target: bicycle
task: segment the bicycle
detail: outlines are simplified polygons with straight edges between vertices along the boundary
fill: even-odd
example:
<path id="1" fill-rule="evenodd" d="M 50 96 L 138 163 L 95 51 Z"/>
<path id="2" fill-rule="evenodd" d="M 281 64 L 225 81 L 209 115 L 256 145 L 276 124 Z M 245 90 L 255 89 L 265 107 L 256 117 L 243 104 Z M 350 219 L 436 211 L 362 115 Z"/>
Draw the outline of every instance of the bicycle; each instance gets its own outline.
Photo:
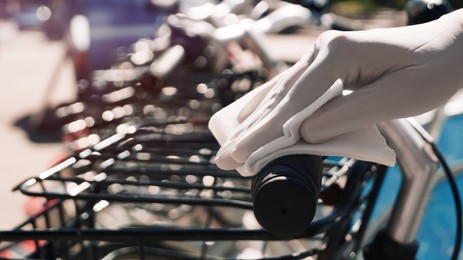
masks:
<path id="1" fill-rule="evenodd" d="M 13 246 L 23 246 L 30 257 L 58 258 L 92 258 L 117 259 L 126 257 L 179 259 L 253 258 L 276 259 L 298 259 L 316 256 L 321 259 L 355 258 L 364 252 L 364 258 L 402 254 L 406 258 L 414 258 L 417 250 L 415 236 L 438 166 L 438 160 L 430 153 L 432 146 L 405 120 L 387 122 L 380 125 L 384 135 L 396 151 L 405 178 L 397 201 L 384 231 L 377 233 L 376 239 L 371 241 L 365 237 L 372 232 L 368 226 L 387 168 L 381 165 L 345 158 L 310 158 L 322 165 L 320 194 L 315 196 L 317 207 L 315 220 L 301 230 L 288 234 L 265 231 L 255 219 L 255 201 L 260 180 L 217 169 L 211 161 L 219 146 L 207 130 L 205 116 L 161 111 L 162 117 L 153 117 L 158 111 L 149 103 L 140 103 L 140 99 L 134 98 L 122 103 L 116 102 L 99 112 L 112 111 L 113 119 L 89 129 L 86 137 L 95 136 L 84 145 L 71 146 L 71 155 L 48 170 L 19 184 L 15 189 L 38 200 L 43 206 L 21 225 L 10 231 L 0 232 L 0 241 L 24 241 Z M 204 77 L 209 80 L 198 92 L 213 104 L 206 108 L 206 116 L 215 105 L 239 97 L 241 92 L 229 87 L 235 84 L 254 87 L 264 80 L 261 73 L 238 73 L 229 69 L 225 78 Z M 126 105 L 140 104 L 141 108 L 131 110 L 118 118 L 116 112 Z M 226 91 L 222 98 L 207 98 L 206 94 L 209 89 Z M 177 112 L 186 105 L 193 111 L 188 97 L 177 106 L 167 107 Z M 290 206 L 276 209 L 281 215 L 288 216 Z M 169 98 L 169 93 L 182 94 L 169 88 L 164 90 L 164 98 Z M 187 81 L 186 86 L 199 86 L 198 82 Z M 166 104 L 161 102 L 159 107 L 167 110 Z M 294 165 L 285 160 L 276 163 Z M 309 212 L 300 216 L 315 214 L 308 208 Z M 108 122 L 124 127 L 116 128 Z M 76 140 L 86 139 L 79 135 Z M 389 252 L 391 245 L 396 250 Z"/>

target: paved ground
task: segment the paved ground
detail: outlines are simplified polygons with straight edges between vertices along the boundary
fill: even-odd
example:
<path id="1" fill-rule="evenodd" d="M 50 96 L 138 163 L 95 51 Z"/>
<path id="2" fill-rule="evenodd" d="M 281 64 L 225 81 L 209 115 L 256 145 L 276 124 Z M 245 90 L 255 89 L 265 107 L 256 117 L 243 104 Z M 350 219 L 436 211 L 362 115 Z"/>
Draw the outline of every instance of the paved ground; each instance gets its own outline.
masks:
<path id="1" fill-rule="evenodd" d="M 52 102 L 72 99 L 74 83 L 71 63 L 65 59 L 65 49 L 64 44 L 57 42 L 50 42 L 39 32 L 30 31 L 26 32 L 19 32 L 13 24 L 0 21 L 0 157 L 0 229 L 4 230 L 12 227 L 24 220 L 23 205 L 26 200 L 25 196 L 17 192 L 13 193 L 12 189 L 18 182 L 35 175 L 46 169 L 63 148 L 60 142 L 50 142 L 41 135 L 32 134 L 28 133 L 26 117 L 39 110 L 43 105 L 45 97 Z M 53 78 L 53 71 L 60 69 L 59 77 Z M 52 92 L 47 92 L 51 85 L 55 86 Z"/>

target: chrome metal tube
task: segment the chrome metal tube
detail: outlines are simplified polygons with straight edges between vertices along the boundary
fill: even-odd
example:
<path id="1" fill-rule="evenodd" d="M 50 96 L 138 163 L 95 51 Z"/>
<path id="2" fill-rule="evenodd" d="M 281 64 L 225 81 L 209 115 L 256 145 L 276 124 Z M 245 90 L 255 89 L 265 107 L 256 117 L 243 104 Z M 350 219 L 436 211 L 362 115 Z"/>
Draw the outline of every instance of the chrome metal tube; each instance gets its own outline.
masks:
<path id="1" fill-rule="evenodd" d="M 427 205 L 428 199 L 435 181 L 436 174 L 439 164 L 437 159 L 431 150 L 431 147 L 404 118 L 399 120 L 388 121 L 379 124 L 379 128 L 385 137 L 391 148 L 394 149 L 397 155 L 397 160 L 403 176 L 401 187 L 393 208 L 389 222 L 386 227 L 386 233 L 394 240 L 400 243 L 408 244 L 415 241 L 417 232 L 421 222 L 423 213 Z"/>

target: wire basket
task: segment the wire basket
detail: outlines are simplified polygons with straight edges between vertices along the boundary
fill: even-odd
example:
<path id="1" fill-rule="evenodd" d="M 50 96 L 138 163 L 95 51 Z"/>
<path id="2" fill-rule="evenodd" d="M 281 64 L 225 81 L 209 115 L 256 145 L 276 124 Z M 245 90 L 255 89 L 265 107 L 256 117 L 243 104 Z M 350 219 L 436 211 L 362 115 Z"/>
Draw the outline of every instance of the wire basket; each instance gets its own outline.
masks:
<path id="1" fill-rule="evenodd" d="M 378 173 L 374 165 L 345 158 L 326 158 L 324 162 L 323 186 L 316 218 L 312 224 L 298 236 L 280 237 L 263 230 L 254 218 L 250 186 L 252 179 L 243 177 L 233 171 L 221 171 L 211 162 L 218 148 L 217 144 L 208 132 L 198 130 L 188 134 L 176 135 L 165 133 L 169 126 L 180 126 L 186 122 L 176 122 L 171 124 L 157 125 L 145 125 L 133 133 L 116 134 L 100 142 L 91 149 L 85 149 L 67 158 L 52 168 L 19 184 L 16 189 L 41 203 L 40 209 L 15 230 L 0 232 L 0 240 L 17 242 L 4 245 L 3 255 L 18 252 L 18 246 L 29 248 L 20 250 L 28 257 L 60 258 L 119 259 L 141 258 L 168 259 L 263 258 L 301 258 L 327 251 L 326 246 L 337 237 L 332 232 L 339 233 L 338 238 L 347 239 L 346 235 L 358 233 L 360 224 L 366 222 L 367 214 L 354 217 L 354 213 L 365 212 L 365 207 L 359 207 L 374 197 L 374 188 L 364 188 Z"/>

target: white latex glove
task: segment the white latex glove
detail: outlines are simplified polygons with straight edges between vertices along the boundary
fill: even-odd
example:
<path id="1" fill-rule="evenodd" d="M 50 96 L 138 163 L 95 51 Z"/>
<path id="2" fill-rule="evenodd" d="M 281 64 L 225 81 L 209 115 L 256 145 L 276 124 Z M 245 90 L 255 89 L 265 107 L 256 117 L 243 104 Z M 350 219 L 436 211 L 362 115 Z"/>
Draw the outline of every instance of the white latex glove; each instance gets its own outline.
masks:
<path id="1" fill-rule="evenodd" d="M 257 151 L 284 136 L 283 126 L 321 97 L 341 79 L 344 88 L 354 90 L 352 94 L 345 96 L 340 95 L 308 114 L 308 117 L 297 124 L 292 124 L 292 132 L 297 131 L 307 143 L 323 143 L 354 131 L 388 119 L 406 117 L 419 114 L 436 107 L 447 100 L 462 86 L 463 72 L 459 64 L 463 59 L 463 11 L 459 10 L 426 24 L 401 27 L 349 32 L 328 31 L 320 35 L 310 53 L 295 65 L 263 86 L 259 93 L 253 93 L 246 104 L 230 105 L 240 110 L 237 119 L 239 127 L 231 128 L 217 155 L 216 162 L 219 167 L 225 169 L 235 169 L 241 167 Z M 214 134 L 223 129 L 214 124 Z M 218 121 L 219 113 L 210 121 Z M 278 149 L 273 145 L 272 149 Z"/>
<path id="2" fill-rule="evenodd" d="M 329 74 L 342 78 L 345 88 L 355 90 L 352 94 L 337 99 L 318 110 L 303 122 L 300 130 L 303 137 L 306 141 L 315 143 L 322 142 L 336 135 L 350 131 L 362 126 L 396 118 L 403 118 L 417 115 L 433 109 L 446 102 L 459 88 L 463 87 L 463 69 L 460 65 L 463 61 L 463 8 L 443 16 L 435 21 L 424 24 L 411 26 L 344 33 L 329 33 L 320 39 L 321 49 L 317 58 L 324 64 L 332 68 L 328 73 L 324 73 L 325 78 Z M 314 81 L 312 75 L 323 73 L 315 68 L 313 72 L 304 79 Z M 319 57 L 323 51 L 325 57 Z M 247 146 L 244 141 L 242 145 Z"/>

